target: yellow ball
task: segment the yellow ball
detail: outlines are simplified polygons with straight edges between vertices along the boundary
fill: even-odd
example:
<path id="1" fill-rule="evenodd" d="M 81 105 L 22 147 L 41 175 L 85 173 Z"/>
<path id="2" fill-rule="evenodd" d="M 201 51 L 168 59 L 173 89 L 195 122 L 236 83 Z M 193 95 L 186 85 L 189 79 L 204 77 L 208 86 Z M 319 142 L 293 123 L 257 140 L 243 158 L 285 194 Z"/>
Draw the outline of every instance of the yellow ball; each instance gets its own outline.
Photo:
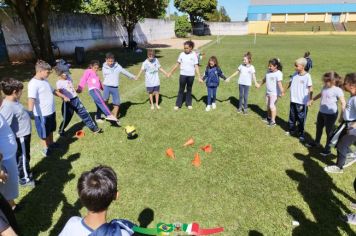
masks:
<path id="1" fill-rule="evenodd" d="M 129 139 L 130 138 L 134 138 L 136 135 L 137 137 L 136 128 L 133 126 L 130 125 L 125 127 L 125 131 Z"/>

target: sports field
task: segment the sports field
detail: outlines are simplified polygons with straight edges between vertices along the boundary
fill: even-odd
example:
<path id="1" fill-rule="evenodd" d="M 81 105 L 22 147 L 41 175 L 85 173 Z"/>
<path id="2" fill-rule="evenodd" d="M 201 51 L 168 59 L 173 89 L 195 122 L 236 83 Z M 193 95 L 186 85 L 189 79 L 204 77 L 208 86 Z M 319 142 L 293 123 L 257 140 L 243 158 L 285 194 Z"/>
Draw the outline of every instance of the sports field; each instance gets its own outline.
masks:
<path id="1" fill-rule="evenodd" d="M 196 81 L 193 88 L 193 111 L 184 107 L 178 111 L 173 110 L 178 89 L 178 70 L 169 80 L 161 74 L 161 110 L 151 111 L 142 76 L 139 81 L 131 81 L 122 77 L 120 90 L 122 99 L 121 120 L 123 126 L 134 125 L 137 129 L 139 136 L 136 140 L 128 140 L 123 128 L 111 127 L 109 123 L 100 125 L 104 130 L 104 134 L 94 135 L 85 127 L 86 136 L 78 140 L 71 136 L 83 126 L 76 115 L 72 121 L 68 137 L 58 139 L 63 148 L 50 157 L 42 159 L 37 134 L 33 130 L 32 159 L 33 172 L 40 183 L 33 189 L 22 189 L 18 203 L 24 207 L 16 216 L 23 229 L 23 235 L 57 235 L 71 216 L 86 213 L 77 199 L 76 182 L 81 173 L 99 164 L 109 165 L 117 171 L 119 178 L 120 199 L 110 207 L 109 218 L 125 218 L 152 227 L 161 222 L 171 223 L 176 222 L 189 223 L 194 221 L 207 228 L 218 226 L 225 227 L 224 235 L 356 235 L 356 228 L 340 221 L 340 216 L 350 212 L 350 202 L 356 199 L 352 186 L 356 173 L 356 165 L 345 169 L 343 174 L 330 175 L 322 169 L 336 161 L 336 156 L 324 158 L 319 155 L 320 150 L 306 148 L 296 138 L 285 136 L 289 109 L 289 93 L 278 102 L 277 127 L 269 128 L 261 120 L 265 115 L 265 87 L 250 90 L 248 115 L 237 114 L 236 109 L 238 96 L 236 78 L 229 83 L 222 82 L 218 90 L 217 110 L 205 112 L 206 86 Z M 220 45 L 213 42 L 200 49 L 206 54 L 201 69 L 202 74 L 208 57 L 215 55 L 219 60 L 220 66 L 226 75 L 230 76 L 241 62 L 243 53 L 251 51 L 258 81 L 262 81 L 269 58 L 278 57 L 282 61 L 285 87 L 294 69 L 294 60 L 303 55 L 305 51 L 310 50 L 314 65 L 312 73 L 315 94 L 321 90 L 321 75 L 325 72 L 334 70 L 343 75 L 356 70 L 356 42 L 354 36 L 258 36 L 256 45 L 252 36 L 234 37 L 221 38 Z M 145 57 L 145 53 L 136 55 L 113 49 L 120 64 L 136 75 Z M 31 69 L 25 64 L 0 69 L 0 76 L 12 76 L 27 83 L 31 76 Z M 180 50 L 157 50 L 157 56 L 165 70 L 169 71 L 175 63 Z M 315 123 L 318 110 L 318 102 L 309 111 L 306 128 L 307 138 L 315 136 Z M 91 113 L 97 109 L 86 91 L 79 96 Z M 195 168 L 191 163 L 197 151 L 203 160 L 200 168 Z M 73 67 L 72 76 L 77 84 L 84 68 Z M 172 146 L 176 154 L 176 160 L 167 159 L 165 149 Z M 211 143 L 214 151 L 208 154 L 199 151 L 199 147 Z M 106 51 L 90 53 L 89 58 L 103 60 Z M 195 145 L 191 147 L 181 147 L 189 137 L 194 137 Z M 60 109 L 61 101 L 56 97 L 57 123 L 61 120 Z M 49 79 L 54 86 L 56 79 L 53 73 Z M 291 221 L 298 221 L 301 225 L 293 226 Z M 27 90 L 22 99 L 25 104 Z"/>

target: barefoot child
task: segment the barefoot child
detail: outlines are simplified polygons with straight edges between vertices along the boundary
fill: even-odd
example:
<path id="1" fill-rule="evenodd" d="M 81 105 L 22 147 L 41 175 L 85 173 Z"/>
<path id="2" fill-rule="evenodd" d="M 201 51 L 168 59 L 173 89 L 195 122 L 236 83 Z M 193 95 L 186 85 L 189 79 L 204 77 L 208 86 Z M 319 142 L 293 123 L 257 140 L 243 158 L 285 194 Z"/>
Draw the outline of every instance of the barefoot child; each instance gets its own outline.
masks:
<path id="1" fill-rule="evenodd" d="M 266 96 L 267 114 L 267 118 L 263 121 L 266 121 L 268 126 L 272 127 L 276 125 L 276 119 L 277 111 L 276 104 L 279 96 L 284 96 L 284 90 L 282 85 L 283 75 L 282 70 L 282 66 L 279 60 L 279 59 L 274 58 L 274 59 L 269 60 L 268 69 L 268 71 L 263 80 L 261 84 L 257 86 L 258 88 L 264 84 L 265 82 L 266 84 Z"/>
<path id="2" fill-rule="evenodd" d="M 136 77 L 138 79 L 141 75 L 142 72 L 145 72 L 145 81 L 146 89 L 149 94 L 149 98 L 151 107 L 151 110 L 154 110 L 153 96 L 155 96 L 155 100 L 156 102 L 155 104 L 157 109 L 160 109 L 159 102 L 160 83 L 159 76 L 158 72 L 160 71 L 167 76 L 168 76 L 168 74 L 161 66 L 157 58 L 155 58 L 155 54 L 154 50 L 150 49 L 147 52 L 147 57 L 148 57 L 143 63 L 141 69 L 139 73 Z"/>

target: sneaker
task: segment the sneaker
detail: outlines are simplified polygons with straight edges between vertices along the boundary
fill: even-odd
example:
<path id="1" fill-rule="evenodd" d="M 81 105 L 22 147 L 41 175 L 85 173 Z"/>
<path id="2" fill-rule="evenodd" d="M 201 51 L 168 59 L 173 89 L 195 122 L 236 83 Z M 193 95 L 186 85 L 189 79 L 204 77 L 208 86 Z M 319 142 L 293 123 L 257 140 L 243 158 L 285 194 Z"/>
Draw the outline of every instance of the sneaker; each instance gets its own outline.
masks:
<path id="1" fill-rule="evenodd" d="M 284 135 L 289 136 L 294 136 L 296 134 L 295 131 L 288 131 L 284 133 L 286 134 Z"/>
<path id="2" fill-rule="evenodd" d="M 103 119 L 95 119 L 95 122 L 99 124 L 100 122 L 100 124 L 104 123 Z"/>
<path id="3" fill-rule="evenodd" d="M 305 137 L 304 136 L 300 136 L 299 139 L 300 142 L 305 142 Z"/>
<path id="4" fill-rule="evenodd" d="M 330 154 L 332 153 L 329 151 L 324 151 L 319 154 L 324 157 L 331 155 Z"/>
<path id="5" fill-rule="evenodd" d="M 160 107 L 160 106 L 156 104 L 156 107 L 159 111 Z"/>
<path id="6" fill-rule="evenodd" d="M 152 104 L 150 109 L 153 110 L 154 110 L 154 106 Z"/>
<path id="7" fill-rule="evenodd" d="M 319 143 L 313 142 L 309 142 L 311 143 L 306 143 L 305 146 L 309 148 L 317 147 L 321 147 L 321 144 Z"/>
<path id="8" fill-rule="evenodd" d="M 19 185 L 22 187 L 29 187 L 34 188 L 35 186 L 35 181 L 33 180 L 31 180 L 24 182 L 20 180 Z"/>
<path id="9" fill-rule="evenodd" d="M 350 224 L 355 225 L 356 225 L 356 214 L 348 214 L 346 215 L 345 215 L 343 219 L 346 220 L 344 221 Z"/>
<path id="10" fill-rule="evenodd" d="M 176 105 L 174 108 L 175 111 L 178 111 L 179 109 L 178 105 L 177 107 Z"/>
<path id="11" fill-rule="evenodd" d="M 356 210 L 356 203 L 351 203 L 350 206 L 352 209 Z"/>
<path id="12" fill-rule="evenodd" d="M 49 153 L 49 149 L 48 148 L 44 148 L 41 152 L 42 156 L 44 157 L 48 157 L 50 152 Z"/>
<path id="13" fill-rule="evenodd" d="M 188 106 L 188 109 L 191 110 L 194 108 L 192 106 Z"/>
<path id="14" fill-rule="evenodd" d="M 212 103 L 212 109 L 216 109 L 216 103 Z"/>
<path id="15" fill-rule="evenodd" d="M 107 121 L 112 121 L 116 122 L 119 120 L 117 118 L 112 115 L 110 115 L 105 118 Z"/>
<path id="16" fill-rule="evenodd" d="M 271 120 L 271 118 L 267 117 L 268 118 L 263 118 L 262 121 L 263 122 L 267 124 L 269 124 Z"/>
<path id="17" fill-rule="evenodd" d="M 211 105 L 207 105 L 206 109 L 204 110 L 208 112 L 211 110 Z"/>
<path id="18" fill-rule="evenodd" d="M 356 158 L 348 157 L 347 157 L 344 165 L 343 168 L 346 168 L 350 166 L 356 162 Z"/>
<path id="19" fill-rule="evenodd" d="M 338 167 L 339 166 L 334 165 L 332 166 L 327 166 L 323 169 L 327 172 L 330 173 L 343 173 L 343 170 Z"/>
<path id="20" fill-rule="evenodd" d="M 267 124 L 269 127 L 273 127 L 276 126 L 276 122 L 272 121 L 271 121 Z"/>
<path id="21" fill-rule="evenodd" d="M 243 112 L 241 108 L 237 110 L 238 113 L 242 113 Z"/>
<path id="22" fill-rule="evenodd" d="M 243 110 L 243 114 L 246 115 L 248 114 L 248 111 L 247 110 Z"/>
<path id="23" fill-rule="evenodd" d="M 350 153 L 348 153 L 347 156 L 351 158 L 356 158 L 356 153 L 354 152 Z"/>
<path id="24" fill-rule="evenodd" d="M 100 128 L 97 129 L 93 131 L 95 134 L 99 134 L 103 133 L 103 130 Z"/>

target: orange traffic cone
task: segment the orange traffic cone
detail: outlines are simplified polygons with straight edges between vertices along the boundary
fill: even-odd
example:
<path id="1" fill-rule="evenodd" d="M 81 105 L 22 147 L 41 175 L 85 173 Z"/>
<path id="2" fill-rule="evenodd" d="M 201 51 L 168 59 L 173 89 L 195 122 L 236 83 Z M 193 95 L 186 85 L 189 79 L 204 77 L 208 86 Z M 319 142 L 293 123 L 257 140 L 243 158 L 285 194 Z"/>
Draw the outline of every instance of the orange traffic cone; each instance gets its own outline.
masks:
<path id="1" fill-rule="evenodd" d="M 85 136 L 85 132 L 82 130 L 80 130 L 76 132 L 75 136 L 78 138 L 83 138 Z"/>
<path id="2" fill-rule="evenodd" d="M 193 145 L 194 143 L 194 142 L 193 138 L 189 138 L 191 139 L 187 140 L 185 144 L 183 145 L 184 147 Z"/>
<path id="3" fill-rule="evenodd" d="M 196 153 L 194 157 L 194 161 L 193 159 L 192 163 L 195 167 L 199 167 L 201 165 L 201 161 L 199 153 Z"/>
<path id="4" fill-rule="evenodd" d="M 212 146 L 213 145 L 209 144 L 208 145 L 201 147 L 201 151 L 202 150 L 207 153 L 211 153 L 212 151 Z"/>
<path id="5" fill-rule="evenodd" d="M 168 157 L 172 159 L 175 159 L 175 155 L 173 149 L 172 148 L 168 148 L 166 151 L 167 158 Z"/>

